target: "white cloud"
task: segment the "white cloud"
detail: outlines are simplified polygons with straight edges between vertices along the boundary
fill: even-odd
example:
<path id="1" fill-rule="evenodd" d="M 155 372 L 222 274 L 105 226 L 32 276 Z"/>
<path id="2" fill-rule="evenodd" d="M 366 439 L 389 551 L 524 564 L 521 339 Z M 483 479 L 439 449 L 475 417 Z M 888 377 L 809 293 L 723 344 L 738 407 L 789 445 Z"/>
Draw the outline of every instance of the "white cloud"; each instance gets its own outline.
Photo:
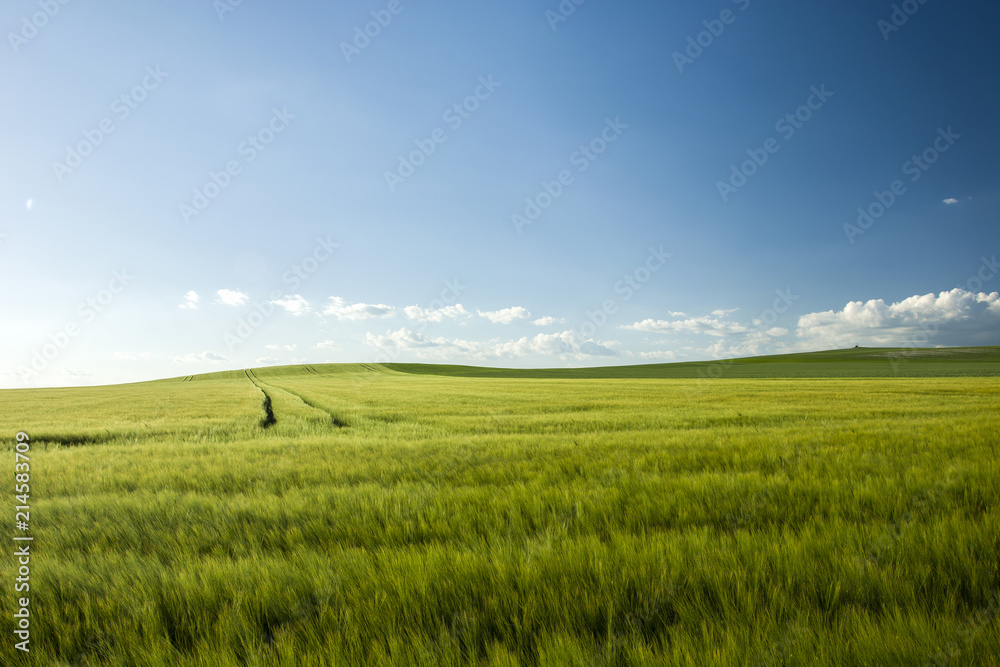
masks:
<path id="1" fill-rule="evenodd" d="M 279 359 L 271 357 L 263 357 L 257 358 L 254 362 L 255 366 L 265 366 L 276 365 L 279 363 Z"/>
<path id="2" fill-rule="evenodd" d="M 697 351 L 717 359 L 745 357 L 774 353 L 774 347 L 778 339 L 789 334 L 785 328 L 774 327 L 766 330 L 762 329 L 751 330 L 743 337 L 735 340 L 727 339 L 721 339 Z"/>
<path id="3" fill-rule="evenodd" d="M 565 324 L 566 320 L 562 318 L 557 318 L 549 316 L 544 316 L 533 321 L 532 324 L 540 327 L 549 326 L 557 324 Z"/>
<path id="4" fill-rule="evenodd" d="M 136 361 L 142 359 L 149 359 L 153 356 L 150 352 L 134 353 L 128 353 L 119 351 L 114 353 L 114 356 L 119 359 L 130 361 Z"/>
<path id="5" fill-rule="evenodd" d="M 394 315 L 396 311 L 394 307 L 383 304 L 368 304 L 364 303 L 348 304 L 342 297 L 329 297 L 329 305 L 323 310 L 324 314 L 333 316 L 340 320 L 363 320 Z"/>
<path id="6" fill-rule="evenodd" d="M 621 327 L 625 329 L 655 333 L 674 332 L 696 334 L 705 334 L 715 336 L 723 336 L 746 333 L 752 330 L 742 324 L 724 319 L 724 313 L 733 311 L 714 311 L 715 317 L 705 316 L 673 320 L 662 320 L 648 319 Z"/>
<path id="7" fill-rule="evenodd" d="M 205 363 L 203 362 L 219 363 L 228 361 L 227 357 L 211 352 L 203 352 L 201 353 L 193 353 L 180 357 L 174 357 L 173 360 L 176 363 L 183 363 L 187 364 L 192 363 Z"/>
<path id="8" fill-rule="evenodd" d="M 198 308 L 198 304 L 200 301 L 200 297 L 194 290 L 186 292 L 185 297 L 185 301 L 179 305 L 179 308 L 184 309 L 194 309 Z"/>
<path id="9" fill-rule="evenodd" d="M 335 351 L 339 351 L 342 349 L 332 340 L 327 340 L 316 344 L 314 347 L 317 349 L 326 349 Z"/>
<path id="10" fill-rule="evenodd" d="M 441 322 L 447 319 L 457 320 L 470 317 L 471 313 L 460 304 L 455 304 L 436 309 L 423 309 L 416 305 L 408 306 L 403 309 L 403 313 L 408 319 L 423 322 Z"/>
<path id="11" fill-rule="evenodd" d="M 286 345 L 269 344 L 265 345 L 265 349 L 278 351 L 279 350 L 285 350 L 292 351 L 298 348 L 296 344 Z"/>
<path id="12" fill-rule="evenodd" d="M 311 311 L 309 303 L 300 295 L 295 295 L 286 295 L 279 299 L 272 301 L 273 304 L 284 308 L 286 312 L 292 315 L 299 316 Z"/>
<path id="13" fill-rule="evenodd" d="M 959 200 L 952 198 L 947 198 L 941 201 L 947 205 L 951 205 L 958 204 Z"/>
<path id="14" fill-rule="evenodd" d="M 485 359 L 517 358 L 532 355 L 547 355 L 582 359 L 590 357 L 610 357 L 619 356 L 618 352 L 612 349 L 609 342 L 602 343 L 592 340 L 581 340 L 575 332 L 569 331 L 552 334 L 540 334 L 509 341 L 472 341 L 442 337 L 432 338 L 404 327 L 383 335 L 366 334 L 366 343 L 380 349 L 392 349 L 398 353 L 409 351 L 423 358 L 454 359 L 458 357 Z"/>
<path id="15" fill-rule="evenodd" d="M 940 294 L 914 295 L 893 304 L 880 299 L 848 302 L 841 310 L 809 313 L 799 317 L 794 333 L 762 317 L 745 324 L 727 319 L 732 310 L 716 310 L 709 316 L 662 320 L 648 319 L 622 327 L 636 331 L 710 336 L 716 340 L 707 345 L 703 344 L 690 351 L 716 358 L 742 357 L 785 352 L 844 348 L 859 345 L 863 347 L 915 347 L 993 345 L 1000 344 L 1000 295 L 996 292 L 985 294 L 957 288 Z M 984 270 L 994 271 L 995 261 L 991 261 Z"/>
<path id="16" fill-rule="evenodd" d="M 637 354 L 629 355 L 630 356 L 635 356 L 644 360 L 655 361 L 672 361 L 677 359 L 677 355 L 675 351 L 663 350 L 661 351 L 653 351 L 641 352 Z"/>
<path id="17" fill-rule="evenodd" d="M 509 324 L 521 319 L 526 319 L 530 317 L 530 313 L 525 307 L 516 306 L 494 311 L 489 311 L 485 312 L 477 310 L 478 315 L 487 319 L 494 323 Z"/>
<path id="18" fill-rule="evenodd" d="M 862 346 L 951 346 L 997 344 L 1000 340 L 1000 294 L 975 293 L 959 288 L 937 294 L 914 295 L 896 303 L 886 304 L 883 299 L 849 302 L 842 310 L 811 313 L 799 318 L 796 336 L 800 340 L 799 347 L 810 349 L 842 348 L 858 344 Z"/>
<path id="19" fill-rule="evenodd" d="M 449 340 L 443 337 L 432 339 L 419 332 L 404 327 L 395 331 L 391 331 L 383 335 L 377 335 L 367 332 L 365 340 L 368 344 L 380 348 L 390 348 L 404 350 L 411 350 L 423 348 L 442 348 L 446 347 L 466 352 L 470 352 L 474 350 L 476 344 L 465 341 Z"/>
<path id="20" fill-rule="evenodd" d="M 749 323 L 743 323 L 731 320 L 728 316 L 740 309 L 716 309 L 708 316 L 689 316 L 683 313 L 670 312 L 670 315 L 683 319 L 660 320 L 648 319 L 621 327 L 637 331 L 702 336 L 708 336 L 717 340 L 708 346 L 679 348 L 701 355 L 706 355 L 716 358 L 727 358 L 772 353 L 779 339 L 788 335 L 788 329 L 772 326 L 758 318 Z M 655 356 L 661 353 L 639 353 L 641 358 L 673 360 L 675 356 Z M 666 341 L 659 344 L 670 344 Z"/>
<path id="21" fill-rule="evenodd" d="M 601 343 L 590 339 L 581 339 L 577 333 L 568 330 L 560 333 L 548 334 L 538 334 L 531 338 L 523 337 L 515 341 L 493 345 L 494 353 L 498 356 L 520 357 L 532 354 L 539 354 L 553 356 L 567 356 L 580 359 L 588 357 L 614 357 L 620 354 L 609 346 L 614 343 L 606 342 Z"/>
<path id="22" fill-rule="evenodd" d="M 246 294 L 238 290 L 221 289 L 217 291 L 217 303 L 219 303 L 230 306 L 242 306 L 249 302 L 249 296 Z"/>

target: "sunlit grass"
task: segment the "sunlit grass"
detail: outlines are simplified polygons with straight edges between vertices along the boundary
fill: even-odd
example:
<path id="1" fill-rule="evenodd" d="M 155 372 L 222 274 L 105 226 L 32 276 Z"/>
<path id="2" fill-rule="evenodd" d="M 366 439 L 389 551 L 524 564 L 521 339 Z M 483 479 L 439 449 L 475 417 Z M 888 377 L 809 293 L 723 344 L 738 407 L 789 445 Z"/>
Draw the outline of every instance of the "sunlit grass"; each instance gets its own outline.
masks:
<path id="1" fill-rule="evenodd" d="M 990 378 L 768 380 L 556 379 L 459 378 L 409 374 L 362 365 L 267 369 L 116 387 L 0 392 L 0 423 L 7 434 L 26 429 L 32 436 L 33 581 L 32 663 L 51 665 L 329 665 L 934 664 L 995 664 L 1000 651 L 996 596 L 1000 589 L 1000 463 L 1000 386 Z M 13 599 L 0 596 L 0 633 L 11 638 Z M 262 391 L 268 394 L 277 422 L 262 429 Z M 6 558 L 0 577 L 12 582 L 13 561 Z M 17 659 L 8 640 L 1 655 Z"/>

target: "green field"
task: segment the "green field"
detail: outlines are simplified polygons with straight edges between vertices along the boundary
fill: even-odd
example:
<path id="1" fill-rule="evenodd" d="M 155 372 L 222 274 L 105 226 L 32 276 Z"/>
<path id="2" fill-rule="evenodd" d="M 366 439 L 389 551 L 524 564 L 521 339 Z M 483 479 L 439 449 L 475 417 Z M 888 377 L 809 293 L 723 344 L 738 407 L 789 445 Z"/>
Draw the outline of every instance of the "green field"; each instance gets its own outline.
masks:
<path id="1" fill-rule="evenodd" d="M 14 651 L 16 559 L 0 559 L 0 664 L 75 665 L 1000 665 L 1000 347 L 951 350 L 851 350 L 725 362 L 566 370 L 509 371 L 453 366 L 348 364 L 261 368 L 102 388 L 0 390 L 0 416 L 13 536 L 14 433 L 30 434 L 31 576 L 31 654 Z"/>
<path id="2" fill-rule="evenodd" d="M 682 379 L 761 378 L 912 377 L 947 377 L 1000 376 L 1000 347 L 974 347 L 970 348 L 921 349 L 907 348 L 854 348 L 821 352 L 763 356 L 728 360 L 567 369 L 510 369 L 420 364 L 386 364 L 388 368 L 410 373 L 446 375 L 456 377 L 473 377 L 597 379 L 675 378 Z"/>

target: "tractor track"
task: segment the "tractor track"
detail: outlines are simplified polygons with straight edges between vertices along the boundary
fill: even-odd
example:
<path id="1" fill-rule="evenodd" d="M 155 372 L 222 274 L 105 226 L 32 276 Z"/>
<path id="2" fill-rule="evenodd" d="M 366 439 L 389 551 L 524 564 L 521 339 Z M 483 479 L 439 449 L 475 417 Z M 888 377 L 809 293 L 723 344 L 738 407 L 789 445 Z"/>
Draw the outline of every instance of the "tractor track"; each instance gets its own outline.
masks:
<path id="1" fill-rule="evenodd" d="M 245 374 L 247 378 L 263 395 L 262 408 L 265 414 L 260 423 L 261 429 L 267 429 L 277 423 L 273 410 L 271 397 L 263 388 L 259 379 L 250 369 L 245 369 Z"/>
<path id="2" fill-rule="evenodd" d="M 329 416 L 330 423 L 337 428 L 341 429 L 349 427 L 350 423 L 346 421 L 334 413 L 300 394 L 287 388 L 276 385 L 271 385 L 261 380 L 252 370 L 248 370 L 247 375 L 255 385 L 265 396 L 266 405 L 265 409 L 273 420 L 272 424 L 276 422 L 271 407 L 271 399 L 264 387 L 281 390 L 293 396 L 308 407 L 323 413 Z M 312 368 L 312 372 L 319 376 L 321 375 Z M 310 367 L 304 366 L 305 368 L 310 369 Z"/>
<path id="3" fill-rule="evenodd" d="M 309 407 L 329 415 L 331 424 L 341 429 L 349 427 L 350 423 L 344 420 L 334 413 L 300 394 L 285 387 L 274 386 L 296 397 L 303 403 Z"/>

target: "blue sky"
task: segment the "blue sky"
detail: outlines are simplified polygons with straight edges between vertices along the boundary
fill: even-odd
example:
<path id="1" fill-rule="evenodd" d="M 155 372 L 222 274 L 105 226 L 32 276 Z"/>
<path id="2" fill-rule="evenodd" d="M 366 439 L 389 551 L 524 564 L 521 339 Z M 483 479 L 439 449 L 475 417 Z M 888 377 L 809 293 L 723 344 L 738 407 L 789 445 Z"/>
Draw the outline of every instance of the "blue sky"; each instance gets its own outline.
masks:
<path id="1" fill-rule="evenodd" d="M 890 2 L 798 3 L 776 7 L 752 0 L 694 3 L 529 1 L 448 3 L 425 0 L 326 3 L 192 0 L 148 3 L 10 0 L 0 11 L 0 75 L 5 93 L 0 138 L 0 387 L 51 386 L 130 381 L 270 364 L 369 361 L 422 361 L 507 366 L 579 366 L 704 359 L 861 345 L 1000 345 L 998 253 L 1000 62 L 996 3 Z"/>

